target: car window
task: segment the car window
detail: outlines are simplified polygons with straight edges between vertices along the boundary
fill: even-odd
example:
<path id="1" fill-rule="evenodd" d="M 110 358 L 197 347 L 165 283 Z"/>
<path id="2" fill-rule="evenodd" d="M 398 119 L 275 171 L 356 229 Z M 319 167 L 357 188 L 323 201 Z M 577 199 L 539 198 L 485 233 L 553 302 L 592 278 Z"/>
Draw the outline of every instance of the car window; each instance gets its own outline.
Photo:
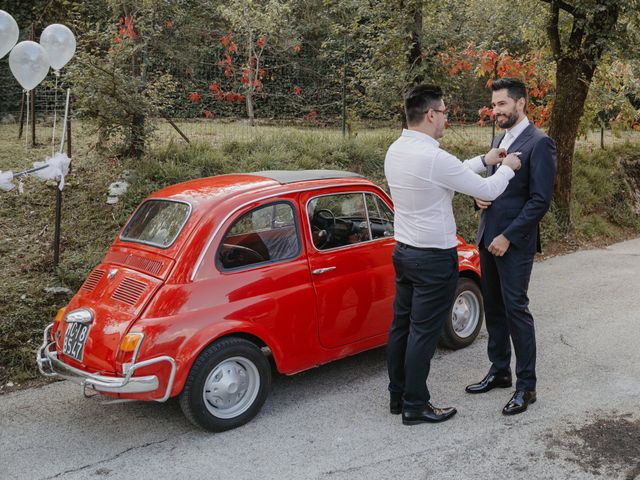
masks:
<path id="1" fill-rule="evenodd" d="M 166 200 L 148 200 L 140 206 L 124 228 L 120 237 L 121 240 L 142 243 L 162 248 L 167 248 L 173 243 L 184 226 L 189 216 L 191 208 L 189 204 Z"/>
<path id="2" fill-rule="evenodd" d="M 217 258 L 220 266 L 224 269 L 232 269 L 265 262 L 280 261 L 296 257 L 300 251 L 300 241 L 293 206 L 286 202 L 280 202 L 259 207 L 246 213 L 236 220 L 226 233 L 218 252 Z"/>
<path id="3" fill-rule="evenodd" d="M 308 204 L 307 211 L 312 234 L 312 240 L 316 249 L 323 250 L 364 242 L 371 239 L 371 233 L 368 226 L 365 202 L 363 193 L 347 193 L 322 196 L 311 199 Z"/>
<path id="4" fill-rule="evenodd" d="M 375 194 L 367 193 L 366 196 L 366 203 L 368 212 L 371 231 L 373 239 L 388 237 L 393 237 L 394 233 L 393 223 L 394 221 L 394 215 L 392 210 L 386 205 L 382 199 Z"/>

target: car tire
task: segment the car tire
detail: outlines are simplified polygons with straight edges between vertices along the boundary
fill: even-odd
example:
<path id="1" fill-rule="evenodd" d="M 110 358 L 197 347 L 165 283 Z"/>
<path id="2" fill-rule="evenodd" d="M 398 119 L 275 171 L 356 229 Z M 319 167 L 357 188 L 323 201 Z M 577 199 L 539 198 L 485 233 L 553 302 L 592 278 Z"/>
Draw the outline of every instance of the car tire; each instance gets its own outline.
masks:
<path id="1" fill-rule="evenodd" d="M 482 326 L 484 315 L 483 297 L 480 288 L 476 282 L 469 278 L 461 277 L 458 282 L 454 303 L 444 327 L 441 343 L 444 347 L 455 350 L 466 347 L 472 343 L 478 335 Z"/>
<path id="2" fill-rule="evenodd" d="M 271 367 L 267 358 L 257 345 L 247 340 L 235 337 L 228 337 L 214 343 L 208 347 L 198 356 L 189 373 L 179 400 L 181 408 L 187 418 L 194 424 L 204 429 L 219 432 L 235 428 L 248 422 L 258 413 L 265 401 L 269 392 L 271 383 Z"/>

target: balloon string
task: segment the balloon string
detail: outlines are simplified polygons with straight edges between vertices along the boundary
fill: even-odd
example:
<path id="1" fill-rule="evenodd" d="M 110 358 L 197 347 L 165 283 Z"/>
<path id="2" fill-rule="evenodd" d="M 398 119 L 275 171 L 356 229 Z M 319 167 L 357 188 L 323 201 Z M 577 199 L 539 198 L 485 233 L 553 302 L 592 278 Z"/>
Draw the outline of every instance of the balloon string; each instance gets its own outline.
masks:
<path id="1" fill-rule="evenodd" d="M 27 120 L 26 121 L 25 142 L 25 147 L 28 147 L 29 126 L 30 106 L 30 96 L 29 91 L 25 90 L 26 100 L 26 116 Z"/>
<path id="2" fill-rule="evenodd" d="M 60 153 L 63 153 L 64 149 L 65 140 L 67 132 L 67 125 L 69 112 L 70 94 L 70 88 L 67 88 L 67 93 L 66 97 L 65 110 L 63 124 L 61 137 L 60 142 Z"/>
<path id="3" fill-rule="evenodd" d="M 52 157 L 55 153 L 55 137 L 57 118 L 57 108 L 58 78 L 59 74 L 57 71 L 55 76 L 54 99 L 54 115 L 52 133 L 52 139 L 51 143 L 52 153 Z"/>

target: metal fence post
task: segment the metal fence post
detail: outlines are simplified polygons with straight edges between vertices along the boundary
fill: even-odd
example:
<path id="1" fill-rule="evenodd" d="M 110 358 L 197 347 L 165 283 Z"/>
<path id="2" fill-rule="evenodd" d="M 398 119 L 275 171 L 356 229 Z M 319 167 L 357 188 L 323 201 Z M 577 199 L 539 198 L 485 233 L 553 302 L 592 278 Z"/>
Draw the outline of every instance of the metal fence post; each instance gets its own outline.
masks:
<path id="1" fill-rule="evenodd" d="M 342 136 L 345 137 L 347 130 L 347 125 L 346 98 L 346 94 L 347 72 L 347 48 L 346 33 L 343 38 L 343 71 L 342 94 Z"/>

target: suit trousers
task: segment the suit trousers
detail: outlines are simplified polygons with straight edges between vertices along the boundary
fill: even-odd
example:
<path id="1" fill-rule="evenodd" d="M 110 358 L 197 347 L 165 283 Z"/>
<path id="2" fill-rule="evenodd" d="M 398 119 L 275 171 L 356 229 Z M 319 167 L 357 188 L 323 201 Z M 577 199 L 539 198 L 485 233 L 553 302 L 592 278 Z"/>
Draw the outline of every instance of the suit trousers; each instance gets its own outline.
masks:
<path id="1" fill-rule="evenodd" d="M 458 278 L 458 260 L 456 248 L 446 249 L 418 249 L 397 242 L 392 257 L 395 270 L 396 291 L 394 305 L 394 317 L 389 333 L 387 349 L 387 359 L 390 382 L 389 389 L 392 398 L 404 397 L 404 410 L 415 411 L 422 409 L 431 398 L 426 383 L 430 368 L 430 363 L 454 301 Z"/>
<path id="2" fill-rule="evenodd" d="M 516 362 L 516 390 L 536 390 L 536 347 L 534 321 L 528 307 L 529 303 L 527 292 L 535 253 L 519 250 L 513 243 L 502 257 L 497 257 L 490 253 L 481 241 L 480 248 L 480 258 L 482 274 L 482 287 L 485 311 L 485 323 L 489 335 L 488 346 L 488 357 L 492 364 L 490 373 L 510 373 L 511 351 L 511 341 L 515 350 Z"/>

